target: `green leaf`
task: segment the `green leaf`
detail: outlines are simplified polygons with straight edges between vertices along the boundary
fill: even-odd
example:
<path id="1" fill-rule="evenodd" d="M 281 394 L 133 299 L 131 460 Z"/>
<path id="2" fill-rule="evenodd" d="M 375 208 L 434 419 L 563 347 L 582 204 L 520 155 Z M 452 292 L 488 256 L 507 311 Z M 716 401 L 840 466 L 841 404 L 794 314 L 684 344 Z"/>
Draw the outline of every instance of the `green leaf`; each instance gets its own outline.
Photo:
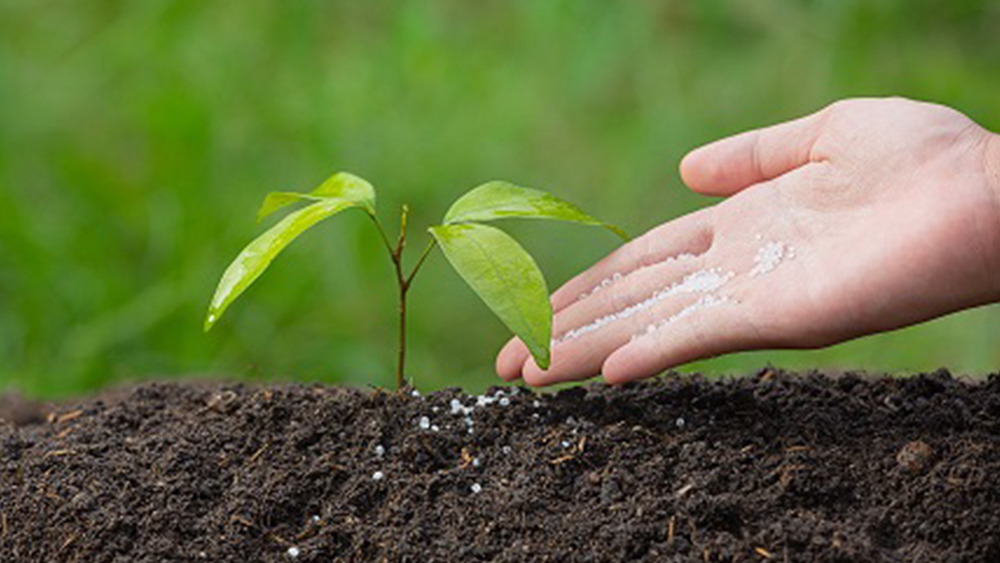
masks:
<path id="1" fill-rule="evenodd" d="M 267 195 L 257 215 L 258 221 L 262 220 L 276 211 L 289 205 L 301 202 L 315 202 L 333 199 L 350 201 L 364 209 L 371 215 L 375 215 L 375 191 L 372 185 L 364 179 L 346 172 L 339 172 L 328 178 L 325 182 L 308 194 L 292 192 L 273 192 Z"/>
<path id="2" fill-rule="evenodd" d="M 463 278 L 506 326 L 526 344 L 540 367 L 547 368 L 550 361 L 549 349 L 551 337 L 552 309 L 544 277 L 532 257 L 512 237 L 493 227 L 474 223 L 460 223 L 431 227 L 429 230 L 440 245 L 447 259 Z"/>
<path id="3" fill-rule="evenodd" d="M 275 257 L 289 244 L 305 231 L 321 221 L 345 209 L 353 207 L 366 207 L 364 202 L 333 198 L 324 198 L 287 216 L 248 245 L 225 271 L 210 304 L 204 327 L 206 331 L 211 329 L 231 303 L 245 291 L 267 268 Z"/>
<path id="4" fill-rule="evenodd" d="M 624 231 L 613 225 L 603 222 L 588 214 L 575 205 L 543 191 L 518 186 L 502 181 L 492 181 L 479 186 L 468 192 L 456 201 L 446 213 L 444 224 L 454 224 L 475 221 L 483 222 L 512 217 L 557 220 L 602 227 L 611 231 L 626 241 L 630 239 Z"/>

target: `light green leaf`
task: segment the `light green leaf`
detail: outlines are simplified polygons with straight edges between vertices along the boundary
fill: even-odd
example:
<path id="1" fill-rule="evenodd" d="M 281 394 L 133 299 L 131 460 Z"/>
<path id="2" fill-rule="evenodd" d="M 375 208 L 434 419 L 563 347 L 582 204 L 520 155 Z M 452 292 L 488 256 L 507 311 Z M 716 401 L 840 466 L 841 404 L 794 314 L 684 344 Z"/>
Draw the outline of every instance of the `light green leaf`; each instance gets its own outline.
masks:
<path id="1" fill-rule="evenodd" d="M 629 239 L 628 235 L 616 226 L 603 222 L 588 214 L 575 205 L 543 191 L 518 186 L 502 181 L 493 181 L 479 186 L 468 192 L 457 200 L 448 211 L 444 220 L 445 225 L 475 221 L 488 221 L 512 217 L 556 220 L 603 227 L 613 232 L 627 242 Z"/>
<path id="2" fill-rule="evenodd" d="M 267 268 L 275 257 L 289 244 L 305 231 L 321 221 L 345 209 L 352 207 L 364 207 L 363 203 L 344 199 L 332 198 L 324 198 L 287 216 L 248 245 L 225 271 L 210 304 L 204 327 L 207 332 L 218 320 L 231 303 L 245 291 Z"/>
<path id="3" fill-rule="evenodd" d="M 257 213 L 257 222 L 263 221 L 267 217 L 277 211 L 289 205 L 305 201 L 315 202 L 320 198 L 315 198 L 306 194 L 291 192 L 272 192 L 267 194 L 263 203 Z"/>
<path id="4" fill-rule="evenodd" d="M 459 223 L 432 227 L 430 231 L 440 245 L 447 259 L 463 278 L 506 326 L 526 344 L 539 366 L 545 369 L 549 366 L 552 314 L 552 309 L 544 277 L 532 257 L 513 238 L 496 228 L 474 223 Z"/>
<path id="5" fill-rule="evenodd" d="M 314 202 L 333 199 L 349 201 L 362 208 L 371 215 L 375 215 L 375 191 L 372 185 L 364 179 L 346 172 L 339 172 L 329 178 L 317 188 L 308 194 L 292 192 L 273 192 L 267 195 L 257 215 L 258 221 L 262 220 L 274 212 L 291 204 L 302 202 Z"/>

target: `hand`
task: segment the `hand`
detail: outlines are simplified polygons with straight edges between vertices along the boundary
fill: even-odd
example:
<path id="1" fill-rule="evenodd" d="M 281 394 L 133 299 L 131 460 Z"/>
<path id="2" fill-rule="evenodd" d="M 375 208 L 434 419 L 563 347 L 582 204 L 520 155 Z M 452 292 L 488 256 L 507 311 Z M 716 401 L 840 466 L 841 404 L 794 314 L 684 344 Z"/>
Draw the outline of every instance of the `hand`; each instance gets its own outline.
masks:
<path id="1" fill-rule="evenodd" d="M 650 376 L 677 365 L 730 352 L 757 349 L 822 347 L 870 333 L 898 328 L 966 308 L 1000 300 L 1000 139 L 958 112 L 941 106 L 902 99 L 859 99 L 839 102 L 805 118 L 724 139 L 691 152 L 680 164 L 683 181 L 699 194 L 728 197 L 722 202 L 652 229 L 565 284 L 552 296 L 554 311 L 552 365 L 541 371 L 520 341 L 513 339 L 497 357 L 497 373 L 508 382 L 520 376 L 530 385 L 544 385 L 602 374 L 608 382 L 617 383 Z"/>

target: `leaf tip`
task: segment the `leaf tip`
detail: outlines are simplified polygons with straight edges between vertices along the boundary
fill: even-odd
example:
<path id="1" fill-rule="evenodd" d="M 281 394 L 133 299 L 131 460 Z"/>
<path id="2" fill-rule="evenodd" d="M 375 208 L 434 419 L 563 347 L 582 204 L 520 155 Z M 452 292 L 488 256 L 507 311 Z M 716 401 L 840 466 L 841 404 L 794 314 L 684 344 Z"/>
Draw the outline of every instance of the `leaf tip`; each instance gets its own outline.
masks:
<path id="1" fill-rule="evenodd" d="M 544 354 L 540 357 L 536 357 L 535 361 L 539 368 L 543 370 L 548 370 L 551 364 L 551 359 L 550 355 L 547 349 Z"/>
<path id="2" fill-rule="evenodd" d="M 609 229 L 626 243 L 630 242 L 632 240 L 628 233 L 622 229 L 614 225 L 609 224 L 608 227 Z"/>
<path id="3" fill-rule="evenodd" d="M 213 327 L 218 319 L 219 316 L 213 308 L 207 313 L 203 326 L 204 333 L 208 333 Z"/>

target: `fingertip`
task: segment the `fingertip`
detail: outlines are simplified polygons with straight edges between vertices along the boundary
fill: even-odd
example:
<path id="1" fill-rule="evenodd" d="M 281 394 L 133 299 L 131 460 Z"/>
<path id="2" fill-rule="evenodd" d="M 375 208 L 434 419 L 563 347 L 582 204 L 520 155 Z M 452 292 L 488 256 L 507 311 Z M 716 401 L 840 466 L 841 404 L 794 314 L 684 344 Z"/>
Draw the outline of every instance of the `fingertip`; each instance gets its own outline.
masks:
<path id="1" fill-rule="evenodd" d="M 523 380 L 531 386 L 541 387 L 574 380 L 581 378 L 567 372 L 563 369 L 550 365 L 548 370 L 540 368 L 533 357 L 529 357 L 524 364 L 523 371 Z"/>
<path id="2" fill-rule="evenodd" d="M 609 356 L 602 366 L 601 375 L 605 382 L 611 385 L 617 385 L 625 383 L 637 378 L 632 376 L 627 361 L 618 351 Z"/>
<path id="3" fill-rule="evenodd" d="M 692 191 L 708 195 L 716 195 L 716 187 L 723 183 L 722 173 L 713 156 L 713 149 L 718 143 L 712 143 L 692 150 L 683 157 L 679 165 L 679 170 L 682 180 Z"/>
<path id="4" fill-rule="evenodd" d="M 701 157 L 704 147 L 698 147 L 688 152 L 681 160 L 679 166 L 679 172 L 684 183 L 693 189 L 693 186 L 697 181 Z"/>
<path id="5" fill-rule="evenodd" d="M 549 375 L 539 367 L 533 357 L 528 357 L 524 363 L 522 369 L 522 378 L 528 385 L 535 386 L 545 386 L 551 383 Z"/>
<path id="6" fill-rule="evenodd" d="M 517 338 L 511 338 L 505 345 L 498 354 L 495 364 L 495 368 L 498 375 L 503 380 L 508 382 L 516 380 L 520 377 L 525 360 L 529 354 L 527 347 Z"/>

